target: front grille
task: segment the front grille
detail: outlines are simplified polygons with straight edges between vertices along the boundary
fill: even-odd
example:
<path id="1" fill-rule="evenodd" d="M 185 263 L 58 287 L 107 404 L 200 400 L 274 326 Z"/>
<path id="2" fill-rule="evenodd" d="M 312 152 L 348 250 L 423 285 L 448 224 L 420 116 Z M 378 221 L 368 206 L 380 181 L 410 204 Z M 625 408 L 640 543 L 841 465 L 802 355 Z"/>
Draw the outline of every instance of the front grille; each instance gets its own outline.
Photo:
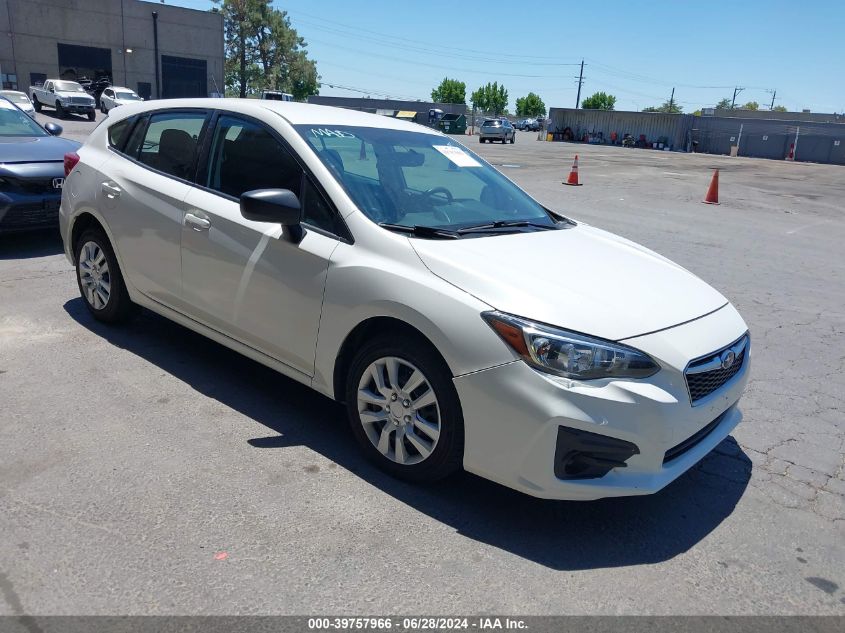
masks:
<path id="1" fill-rule="evenodd" d="M 72 104 L 87 105 L 94 105 L 88 97 L 70 97 L 68 101 Z"/>
<path id="2" fill-rule="evenodd" d="M 0 220 L 0 229 L 10 230 L 25 229 L 36 227 L 53 225 L 58 223 L 58 215 L 60 203 L 60 198 L 36 203 L 29 203 L 12 206 Z"/>
<path id="3" fill-rule="evenodd" d="M 53 178 L 12 178 L 5 175 L 2 180 L 6 182 L 3 186 L 4 191 L 16 192 L 32 194 L 52 194 L 58 191 L 53 185 Z"/>
<path id="4" fill-rule="evenodd" d="M 749 338 L 747 334 L 736 342 L 705 357 L 692 361 L 684 372 L 692 405 L 720 388 L 733 378 L 742 368 L 748 353 Z M 725 361 L 732 352 L 734 361 L 729 364 Z"/>

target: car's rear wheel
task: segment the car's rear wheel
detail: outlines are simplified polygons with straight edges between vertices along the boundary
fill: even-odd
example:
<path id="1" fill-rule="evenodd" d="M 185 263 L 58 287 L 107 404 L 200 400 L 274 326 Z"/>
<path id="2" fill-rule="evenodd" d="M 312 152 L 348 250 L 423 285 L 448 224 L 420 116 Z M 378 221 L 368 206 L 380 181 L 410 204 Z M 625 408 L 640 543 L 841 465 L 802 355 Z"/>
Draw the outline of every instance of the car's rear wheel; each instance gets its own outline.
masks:
<path id="1" fill-rule="evenodd" d="M 115 323 L 127 320 L 134 312 L 136 307 L 129 297 L 116 257 L 107 237 L 102 230 L 94 228 L 85 231 L 77 241 L 75 253 L 78 286 L 87 308 L 96 319 L 104 322 Z"/>
<path id="2" fill-rule="evenodd" d="M 463 422 L 459 400 L 447 366 L 429 344 L 416 338 L 399 334 L 393 337 L 378 338 L 365 345 L 354 357 L 347 379 L 346 394 L 347 410 L 353 433 L 367 456 L 383 470 L 397 477 L 412 481 L 435 481 L 459 470 L 462 464 L 464 439 Z"/>

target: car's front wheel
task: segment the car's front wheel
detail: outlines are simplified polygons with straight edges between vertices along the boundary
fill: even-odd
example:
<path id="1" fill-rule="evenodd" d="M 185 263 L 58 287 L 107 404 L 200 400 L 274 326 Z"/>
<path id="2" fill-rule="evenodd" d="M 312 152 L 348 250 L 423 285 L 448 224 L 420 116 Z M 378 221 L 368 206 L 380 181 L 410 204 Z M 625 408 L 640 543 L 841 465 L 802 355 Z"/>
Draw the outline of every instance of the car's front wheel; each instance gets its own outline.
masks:
<path id="1" fill-rule="evenodd" d="M 87 229 L 77 241 L 75 254 L 77 278 L 79 289 L 87 308 L 96 319 L 104 322 L 115 323 L 127 320 L 136 310 L 129 296 L 114 252 L 104 232 L 99 229 Z"/>
<path id="2" fill-rule="evenodd" d="M 346 404 L 353 433 L 367 456 L 381 468 L 394 476 L 411 481 L 433 481 L 445 477 L 462 467 L 464 436 L 461 406 L 448 367 L 428 343 L 411 336 L 398 334 L 393 337 L 378 338 L 365 345 L 353 358 L 346 385 Z"/>
<path id="3" fill-rule="evenodd" d="M 55 107 L 56 113 L 58 118 L 65 118 L 66 114 L 62 104 L 62 103 L 58 101 L 55 103 Z"/>

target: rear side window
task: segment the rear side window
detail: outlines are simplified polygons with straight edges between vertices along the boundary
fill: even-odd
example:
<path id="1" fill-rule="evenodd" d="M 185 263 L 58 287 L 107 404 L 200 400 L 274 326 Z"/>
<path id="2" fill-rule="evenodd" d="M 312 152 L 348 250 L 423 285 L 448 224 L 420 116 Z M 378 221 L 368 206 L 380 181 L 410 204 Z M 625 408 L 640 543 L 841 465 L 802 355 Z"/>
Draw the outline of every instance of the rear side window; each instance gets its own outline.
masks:
<path id="1" fill-rule="evenodd" d="M 151 116 L 137 157 L 140 162 L 154 169 L 187 181 L 192 177 L 191 171 L 206 115 L 204 112 L 174 112 L 155 114 Z"/>
<path id="2" fill-rule="evenodd" d="M 219 117 L 212 141 L 206 187 L 236 198 L 246 191 L 270 188 L 289 189 L 299 197 L 303 171 L 282 144 L 261 125 L 232 116 L 224 115 Z"/>
<path id="3" fill-rule="evenodd" d="M 110 146 L 122 152 L 122 150 L 125 139 L 132 125 L 136 120 L 135 116 L 119 121 L 108 128 L 108 141 Z"/>

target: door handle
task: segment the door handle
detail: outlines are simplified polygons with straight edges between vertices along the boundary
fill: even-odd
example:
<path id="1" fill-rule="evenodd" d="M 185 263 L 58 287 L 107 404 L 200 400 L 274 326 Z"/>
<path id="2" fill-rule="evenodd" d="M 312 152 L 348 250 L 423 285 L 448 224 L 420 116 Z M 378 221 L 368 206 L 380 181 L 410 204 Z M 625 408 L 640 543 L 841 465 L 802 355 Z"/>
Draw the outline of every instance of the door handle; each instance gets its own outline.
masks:
<path id="1" fill-rule="evenodd" d="M 118 187 L 108 182 L 103 182 L 101 185 L 102 192 L 106 194 L 110 198 L 116 198 L 120 197 L 122 190 Z"/>
<path id="2" fill-rule="evenodd" d="M 211 225 L 210 221 L 207 219 L 199 217 L 191 213 L 185 213 L 185 224 L 190 225 L 193 230 L 198 231 L 205 231 L 209 229 Z"/>

